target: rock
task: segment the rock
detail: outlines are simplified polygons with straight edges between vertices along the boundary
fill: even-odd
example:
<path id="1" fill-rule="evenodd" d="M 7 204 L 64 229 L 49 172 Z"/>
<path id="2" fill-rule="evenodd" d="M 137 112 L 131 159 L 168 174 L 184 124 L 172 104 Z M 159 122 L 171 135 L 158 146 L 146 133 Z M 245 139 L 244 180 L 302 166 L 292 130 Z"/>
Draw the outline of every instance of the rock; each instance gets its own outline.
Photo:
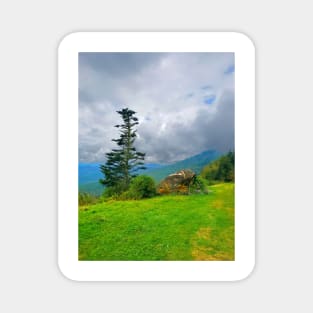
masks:
<path id="1" fill-rule="evenodd" d="M 188 194 L 189 192 L 189 187 L 193 182 L 196 176 L 196 175 L 192 170 L 188 169 L 184 169 L 172 174 L 171 174 L 161 181 L 157 188 L 158 193 L 163 194 L 175 193 L 184 194 Z"/>

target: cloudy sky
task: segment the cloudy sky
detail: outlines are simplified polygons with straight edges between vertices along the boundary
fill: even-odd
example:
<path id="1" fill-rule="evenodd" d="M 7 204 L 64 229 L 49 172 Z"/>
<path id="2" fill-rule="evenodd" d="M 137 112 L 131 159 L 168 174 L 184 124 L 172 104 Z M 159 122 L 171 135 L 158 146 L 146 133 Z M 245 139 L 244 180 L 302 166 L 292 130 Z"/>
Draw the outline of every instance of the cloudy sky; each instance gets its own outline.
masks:
<path id="1" fill-rule="evenodd" d="M 234 148 L 234 53 L 79 53 L 79 162 L 104 162 L 106 153 L 116 146 L 110 139 L 119 138 L 118 129 L 113 126 L 121 123 L 121 118 L 115 111 L 127 107 L 137 112 L 136 116 L 139 118 L 138 133 L 136 144 L 138 151 L 146 153 L 146 163 L 169 163 L 181 160 L 209 149 L 224 152 Z"/>

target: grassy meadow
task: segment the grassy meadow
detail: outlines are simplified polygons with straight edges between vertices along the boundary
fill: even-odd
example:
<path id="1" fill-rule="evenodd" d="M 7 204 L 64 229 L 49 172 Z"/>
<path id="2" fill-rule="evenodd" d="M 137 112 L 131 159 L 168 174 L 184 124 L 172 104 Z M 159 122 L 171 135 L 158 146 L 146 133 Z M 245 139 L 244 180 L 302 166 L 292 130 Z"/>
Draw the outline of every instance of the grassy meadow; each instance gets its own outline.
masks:
<path id="1" fill-rule="evenodd" d="M 116 261 L 139 260 L 147 261 L 166 260 L 234 260 L 234 183 L 223 183 L 209 187 L 209 194 L 179 195 L 164 195 L 148 199 L 120 201 L 112 200 L 90 205 L 83 205 L 79 207 L 79 260 L 112 260 Z"/>

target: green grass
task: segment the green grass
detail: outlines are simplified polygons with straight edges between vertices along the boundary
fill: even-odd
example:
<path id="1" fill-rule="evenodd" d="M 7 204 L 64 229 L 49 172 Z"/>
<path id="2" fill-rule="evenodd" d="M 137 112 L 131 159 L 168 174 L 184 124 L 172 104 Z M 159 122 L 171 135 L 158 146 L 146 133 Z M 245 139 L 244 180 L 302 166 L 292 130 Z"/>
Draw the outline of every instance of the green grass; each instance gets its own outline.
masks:
<path id="1" fill-rule="evenodd" d="M 174 196 L 161 196 L 145 200 L 117 201 L 110 201 L 92 205 L 79 207 L 79 260 L 208 260 L 234 260 L 234 183 L 209 186 L 210 193 L 206 195 Z"/>

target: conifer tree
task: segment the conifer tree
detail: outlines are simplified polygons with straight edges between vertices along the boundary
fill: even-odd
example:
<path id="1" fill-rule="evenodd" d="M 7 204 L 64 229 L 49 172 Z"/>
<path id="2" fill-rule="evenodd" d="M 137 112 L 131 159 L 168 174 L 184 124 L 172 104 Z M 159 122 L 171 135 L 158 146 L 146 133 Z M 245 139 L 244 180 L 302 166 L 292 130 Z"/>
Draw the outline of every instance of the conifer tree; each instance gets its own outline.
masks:
<path id="1" fill-rule="evenodd" d="M 115 192 L 120 193 L 128 189 L 131 179 L 136 176 L 136 172 L 140 169 L 145 169 L 144 164 L 145 153 L 138 152 L 134 146 L 137 130 L 133 128 L 139 124 L 138 118 L 134 116 L 137 113 L 127 108 L 125 108 L 118 112 L 123 120 L 123 123 L 119 125 L 115 125 L 120 131 L 120 138 L 111 140 L 117 143 L 118 148 L 106 153 L 107 160 L 105 165 L 100 165 L 100 169 L 104 176 L 104 178 L 99 181 L 105 186 L 113 188 Z"/>

